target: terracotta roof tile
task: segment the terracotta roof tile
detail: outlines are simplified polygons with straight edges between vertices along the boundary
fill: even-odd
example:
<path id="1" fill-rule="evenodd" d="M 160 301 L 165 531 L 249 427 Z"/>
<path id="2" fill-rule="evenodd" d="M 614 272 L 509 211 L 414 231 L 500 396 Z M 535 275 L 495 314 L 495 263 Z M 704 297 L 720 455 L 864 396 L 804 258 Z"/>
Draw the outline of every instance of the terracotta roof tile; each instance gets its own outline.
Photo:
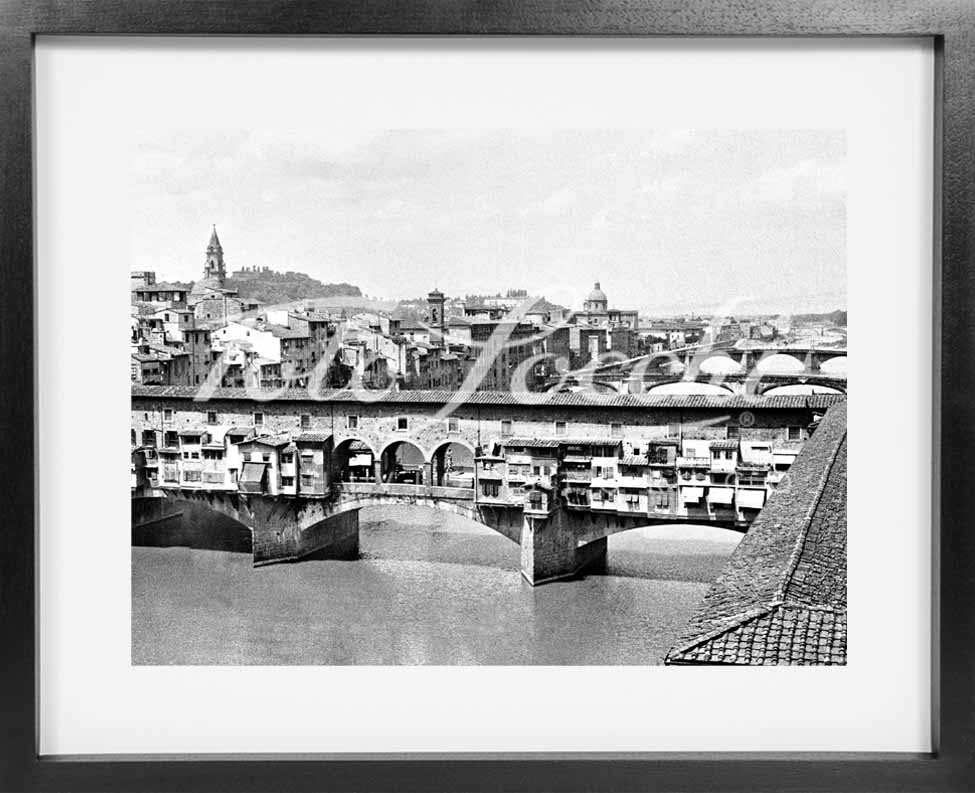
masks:
<path id="1" fill-rule="evenodd" d="M 737 411 L 763 409 L 804 409 L 824 411 L 833 405 L 845 401 L 845 396 L 829 394 L 764 396 L 656 395 L 575 393 L 556 393 L 481 391 L 467 393 L 447 390 L 405 390 L 369 393 L 370 402 L 405 404 L 428 404 L 443 405 L 453 402 L 470 405 L 571 407 L 707 409 Z M 361 396 L 353 389 L 325 389 L 313 393 L 305 389 L 285 389 L 275 401 L 324 402 L 359 402 Z M 132 384 L 131 397 L 146 397 L 194 399 L 201 390 L 195 386 L 151 386 Z M 258 401 L 246 388 L 216 388 L 210 399 Z"/>

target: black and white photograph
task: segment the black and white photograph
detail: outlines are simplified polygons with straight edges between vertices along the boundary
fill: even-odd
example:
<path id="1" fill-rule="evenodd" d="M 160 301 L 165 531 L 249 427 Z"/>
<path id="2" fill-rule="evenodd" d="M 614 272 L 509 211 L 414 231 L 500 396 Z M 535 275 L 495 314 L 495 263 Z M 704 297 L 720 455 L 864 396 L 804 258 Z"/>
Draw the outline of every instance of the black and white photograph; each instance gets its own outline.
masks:
<path id="1" fill-rule="evenodd" d="M 161 133 L 141 141 L 131 161 L 131 300 L 131 664 L 138 666 L 495 665 L 845 665 L 847 661 L 847 141 L 842 129 L 273 129 Z"/>

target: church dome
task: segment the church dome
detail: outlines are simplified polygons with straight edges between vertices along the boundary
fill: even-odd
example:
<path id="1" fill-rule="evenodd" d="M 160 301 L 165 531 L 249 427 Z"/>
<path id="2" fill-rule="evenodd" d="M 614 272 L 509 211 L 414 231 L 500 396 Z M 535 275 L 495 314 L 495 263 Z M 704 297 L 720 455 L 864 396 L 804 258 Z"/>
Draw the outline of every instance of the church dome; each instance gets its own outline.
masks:
<path id="1" fill-rule="evenodd" d="M 607 303 L 608 299 L 604 292 L 600 289 L 600 284 L 597 280 L 594 285 L 594 289 L 591 291 L 586 299 L 586 303 Z"/>

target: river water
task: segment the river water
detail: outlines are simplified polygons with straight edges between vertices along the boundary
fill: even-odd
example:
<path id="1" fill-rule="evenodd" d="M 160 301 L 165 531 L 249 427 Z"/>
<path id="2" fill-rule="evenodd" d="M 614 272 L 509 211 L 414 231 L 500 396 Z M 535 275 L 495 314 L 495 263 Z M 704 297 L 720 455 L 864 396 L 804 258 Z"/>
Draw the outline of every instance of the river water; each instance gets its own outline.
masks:
<path id="1" fill-rule="evenodd" d="M 462 518 L 430 509 L 364 508 L 360 515 L 360 559 L 353 561 L 313 560 L 254 569 L 249 554 L 171 547 L 132 547 L 132 660 L 134 664 L 223 665 L 422 664 L 571 665 L 660 663 L 741 537 L 712 527 L 674 526 L 637 529 L 609 538 L 607 573 L 531 588 L 520 576 L 518 546 L 489 529 Z"/>

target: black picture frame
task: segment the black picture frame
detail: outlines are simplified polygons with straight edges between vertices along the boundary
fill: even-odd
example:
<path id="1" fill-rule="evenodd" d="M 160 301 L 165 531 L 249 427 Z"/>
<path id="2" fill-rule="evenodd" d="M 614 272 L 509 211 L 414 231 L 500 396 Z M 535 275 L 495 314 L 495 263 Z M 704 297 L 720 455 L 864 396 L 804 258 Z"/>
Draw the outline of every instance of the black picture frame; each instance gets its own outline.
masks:
<path id="1" fill-rule="evenodd" d="M 803 0 L 569 0 L 487 0 L 475 3 L 446 0 L 53 0 L 1 0 L 0 21 L 0 421 L 8 454 L 0 456 L 0 790 L 14 791 L 398 790 L 534 791 L 538 790 L 967 791 L 975 787 L 975 534 L 970 525 L 975 506 L 970 454 L 975 445 L 975 271 L 971 263 L 975 238 L 975 3 L 951 1 Z M 278 759 L 273 756 L 90 758 L 38 758 L 37 731 L 36 572 L 36 392 L 44 386 L 35 381 L 35 286 L 33 240 L 33 52 L 36 35 L 65 35 L 466 35 L 816 37 L 927 37 L 934 41 L 936 59 L 934 315 L 933 538 L 933 754 L 748 754 L 572 755 L 467 757 L 426 755 Z"/>

